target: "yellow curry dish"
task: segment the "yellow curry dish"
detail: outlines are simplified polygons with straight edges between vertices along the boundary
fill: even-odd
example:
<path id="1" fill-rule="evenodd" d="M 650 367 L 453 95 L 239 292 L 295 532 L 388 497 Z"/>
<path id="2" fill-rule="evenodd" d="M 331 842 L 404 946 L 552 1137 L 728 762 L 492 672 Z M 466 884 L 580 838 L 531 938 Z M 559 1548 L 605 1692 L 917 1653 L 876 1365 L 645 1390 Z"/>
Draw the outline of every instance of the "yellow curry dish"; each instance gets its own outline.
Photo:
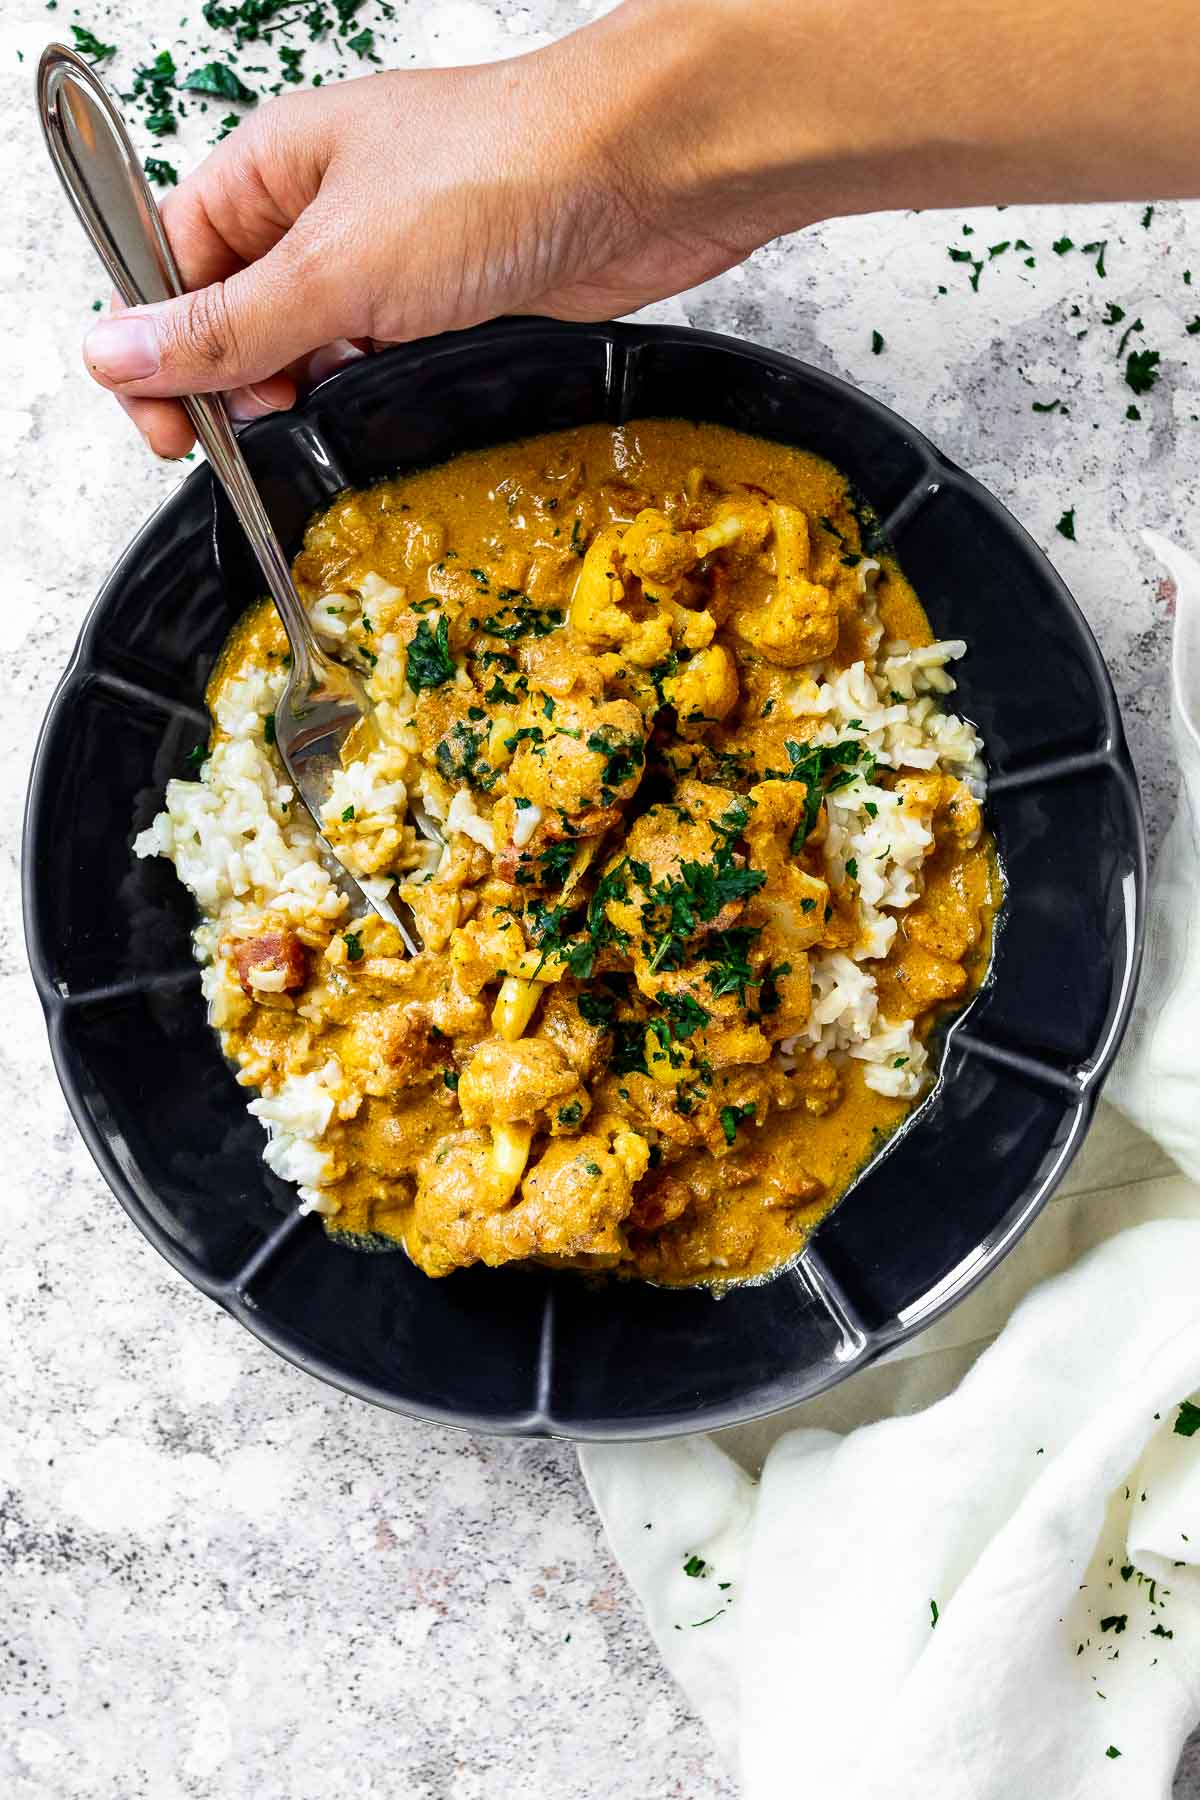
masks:
<path id="1" fill-rule="evenodd" d="M 321 832 L 363 882 L 395 886 L 424 947 L 413 957 L 379 916 L 358 916 L 274 749 L 274 711 L 286 677 L 287 641 L 267 601 L 251 608 L 229 636 L 207 690 L 214 731 L 197 780 L 174 780 L 137 854 L 169 856 L 201 910 L 195 940 L 211 1022 L 268 1136 L 265 1161 L 338 1236 L 398 1243 L 427 1275 L 528 1259 L 672 1284 L 726 1284 L 778 1270 L 932 1085 L 931 1037 L 985 974 L 1001 885 L 981 813 L 981 744 L 971 725 L 944 708 L 963 641 L 935 642 L 919 601 L 891 556 L 878 550 L 844 477 L 816 456 L 709 425 L 653 420 L 581 428 L 461 456 L 444 466 L 343 495 L 310 525 L 293 572 L 320 639 L 360 671 L 375 708 L 373 744 L 334 775 Z"/>

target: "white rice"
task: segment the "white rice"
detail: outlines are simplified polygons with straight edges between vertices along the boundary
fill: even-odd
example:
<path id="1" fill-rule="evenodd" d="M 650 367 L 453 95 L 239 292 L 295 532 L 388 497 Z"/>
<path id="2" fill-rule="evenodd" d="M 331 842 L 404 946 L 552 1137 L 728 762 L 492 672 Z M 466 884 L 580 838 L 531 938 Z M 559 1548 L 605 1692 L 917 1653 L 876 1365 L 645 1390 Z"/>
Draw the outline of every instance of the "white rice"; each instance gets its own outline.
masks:
<path id="1" fill-rule="evenodd" d="M 865 1063 L 865 1085 L 885 1096 L 913 1099 L 922 1091 L 928 1058 L 909 1021 L 888 1021 L 879 1012 L 875 978 L 865 965 L 887 955 L 899 926 L 894 914 L 915 903 L 921 892 L 920 868 L 933 845 L 932 834 L 904 804 L 902 796 L 861 777 L 827 794 L 828 826 L 825 854 L 835 886 L 843 880 L 848 862 L 856 865 L 862 926 L 852 953 L 819 949 L 811 953 L 814 1005 L 806 1030 L 780 1044 L 782 1066 L 791 1068 L 797 1055 L 810 1050 L 818 1059 L 840 1053 Z M 940 698 L 955 687 L 946 665 L 966 653 L 964 640 L 948 640 L 917 648 L 901 643 L 877 645 L 877 673 L 858 662 L 843 670 L 815 670 L 798 680 L 787 704 L 794 717 L 822 721 L 809 740 L 823 745 L 856 740 L 870 750 L 880 770 L 945 772 L 963 779 L 978 799 L 984 792 L 983 744 L 968 722 L 941 709 Z"/>

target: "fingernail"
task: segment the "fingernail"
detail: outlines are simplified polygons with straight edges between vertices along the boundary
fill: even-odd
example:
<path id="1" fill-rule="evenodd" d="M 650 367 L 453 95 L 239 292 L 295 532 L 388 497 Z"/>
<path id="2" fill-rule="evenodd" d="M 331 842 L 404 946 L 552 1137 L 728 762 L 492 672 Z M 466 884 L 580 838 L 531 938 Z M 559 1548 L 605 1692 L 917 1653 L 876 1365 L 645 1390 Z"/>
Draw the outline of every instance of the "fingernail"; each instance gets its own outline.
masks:
<path id="1" fill-rule="evenodd" d="M 85 360 L 94 371 L 110 382 L 125 383 L 148 378 L 158 371 L 160 364 L 158 337 L 152 319 L 135 316 L 118 316 L 100 321 L 87 334 L 84 347 Z"/>
<path id="2" fill-rule="evenodd" d="M 239 423 L 252 421 L 282 408 L 263 396 L 261 392 L 252 385 L 231 392 L 228 398 L 228 408 L 232 418 Z"/>

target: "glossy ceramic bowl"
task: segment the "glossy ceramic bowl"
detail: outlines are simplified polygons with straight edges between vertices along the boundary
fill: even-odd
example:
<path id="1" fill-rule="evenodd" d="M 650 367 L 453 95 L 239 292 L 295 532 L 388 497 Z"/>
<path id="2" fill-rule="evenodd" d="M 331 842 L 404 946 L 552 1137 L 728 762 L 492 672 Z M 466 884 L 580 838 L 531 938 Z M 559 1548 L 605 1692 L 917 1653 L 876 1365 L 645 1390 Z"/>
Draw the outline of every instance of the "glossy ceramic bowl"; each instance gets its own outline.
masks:
<path id="1" fill-rule="evenodd" d="M 207 1024 L 189 943 L 193 904 L 166 861 L 135 862 L 130 846 L 207 730 L 204 681 L 231 623 L 260 589 L 245 543 L 203 466 L 156 513 L 121 559 L 94 606 L 45 723 L 30 785 L 24 863 L 27 940 L 61 1082 L 93 1157 L 132 1220 L 181 1273 L 299 1367 L 383 1406 L 474 1429 L 595 1439 L 661 1436 L 743 1421 L 816 1393 L 918 1331 L 967 1293 L 1012 1246 L 1051 1193 L 1081 1141 L 1132 1002 L 1143 930 L 1144 842 L 1138 797 L 1108 673 L 1080 613 L 1044 557 L 1001 506 L 888 409 L 823 373 L 737 341 L 674 328 L 503 323 L 378 355 L 330 378 L 295 413 L 254 424 L 241 439 L 286 548 L 294 553 L 310 516 L 341 490 L 516 436 L 592 421 L 665 414 L 714 421 L 817 451 L 847 473 L 878 513 L 939 634 L 968 640 L 954 704 L 982 730 L 990 763 L 990 818 L 1009 881 L 991 979 L 945 1041 L 940 1084 L 910 1125 L 860 1177 L 791 1270 L 721 1298 L 531 1269 L 471 1270 L 431 1282 L 400 1254 L 365 1254 L 335 1246 L 261 1162 L 262 1136 Z"/>

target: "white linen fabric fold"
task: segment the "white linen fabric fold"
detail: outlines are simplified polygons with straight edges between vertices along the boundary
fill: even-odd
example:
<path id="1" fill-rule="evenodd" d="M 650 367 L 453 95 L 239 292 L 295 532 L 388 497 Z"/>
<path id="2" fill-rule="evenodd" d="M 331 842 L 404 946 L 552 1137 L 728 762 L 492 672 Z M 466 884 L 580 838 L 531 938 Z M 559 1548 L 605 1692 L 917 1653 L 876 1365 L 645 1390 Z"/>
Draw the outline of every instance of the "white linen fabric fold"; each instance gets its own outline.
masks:
<path id="1" fill-rule="evenodd" d="M 1176 580 L 1175 723 L 1183 781 L 1179 811 L 1155 871 L 1145 977 L 1112 1094 L 1127 1116 L 1103 1106 L 1078 1162 L 1055 1199 L 998 1271 L 960 1307 L 903 1350 L 805 1406 L 719 1438 L 583 1449 L 583 1469 L 617 1556 L 641 1600 L 661 1652 L 741 1780 L 747 1800 L 806 1794 L 863 1800 L 1008 1800 L 1025 1793 L 1057 1800 L 1168 1796 L 1181 1744 L 1200 1716 L 1200 1440 L 1186 1403 L 1200 1388 L 1200 739 L 1200 565 L 1151 532 L 1144 535 Z"/>

